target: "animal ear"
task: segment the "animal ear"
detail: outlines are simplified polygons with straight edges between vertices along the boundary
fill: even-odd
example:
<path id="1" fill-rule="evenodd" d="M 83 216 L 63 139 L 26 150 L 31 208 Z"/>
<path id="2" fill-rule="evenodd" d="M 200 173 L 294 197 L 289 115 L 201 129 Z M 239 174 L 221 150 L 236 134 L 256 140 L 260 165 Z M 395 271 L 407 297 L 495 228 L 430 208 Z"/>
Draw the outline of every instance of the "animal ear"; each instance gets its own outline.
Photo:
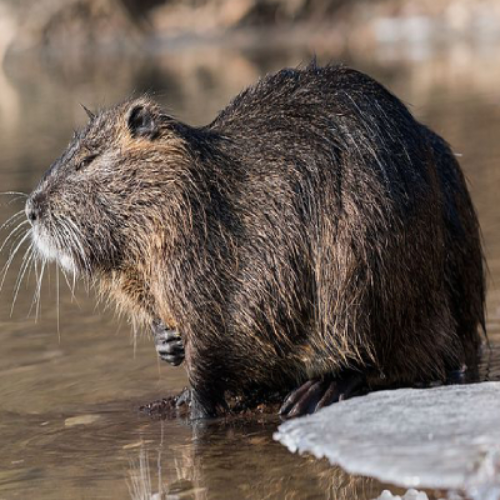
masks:
<path id="1" fill-rule="evenodd" d="M 132 106 L 127 115 L 127 123 L 129 130 L 133 137 L 144 137 L 153 138 L 158 131 L 155 117 L 150 109 L 146 106 L 142 104 L 138 104 L 133 106 Z"/>
<path id="2" fill-rule="evenodd" d="M 81 104 L 80 105 L 83 109 L 91 121 L 95 118 L 95 114 L 86 107 L 85 105 Z"/>

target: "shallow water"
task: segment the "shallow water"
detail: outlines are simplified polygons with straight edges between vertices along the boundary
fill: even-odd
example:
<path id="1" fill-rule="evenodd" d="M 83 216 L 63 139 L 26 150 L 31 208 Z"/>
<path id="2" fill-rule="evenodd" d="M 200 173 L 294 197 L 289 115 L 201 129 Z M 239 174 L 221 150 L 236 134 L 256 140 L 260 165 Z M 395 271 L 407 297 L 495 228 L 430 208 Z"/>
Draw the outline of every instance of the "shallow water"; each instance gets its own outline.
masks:
<path id="1" fill-rule="evenodd" d="M 0 296 L 0 498 L 149 498 L 152 493 L 168 491 L 172 498 L 213 499 L 251 498 L 324 499 L 374 499 L 385 486 L 369 479 L 349 476 L 340 469 L 332 469 L 326 462 L 293 455 L 271 438 L 278 421 L 268 417 L 249 422 L 218 422 L 193 427 L 182 421 L 154 421 L 138 412 L 138 406 L 181 389 L 186 382 L 183 370 L 159 365 L 150 338 L 133 335 L 132 328 L 96 306 L 94 297 L 79 289 L 74 300 L 63 280 L 51 269 L 42 286 L 40 315 L 35 322 L 37 306 L 32 307 L 35 281 L 33 272 L 21 289 L 11 316 L 11 305 L 21 259 L 13 261 Z M 9 60 L 0 76 L 0 190 L 29 192 L 44 171 L 70 140 L 72 129 L 86 122 L 79 102 L 91 108 L 112 103 L 142 91 L 152 91 L 178 117 L 196 125 L 207 122 L 239 90 L 268 71 L 287 65 L 296 65 L 311 58 L 308 49 L 256 49 L 241 51 L 195 46 L 172 52 L 156 50 L 150 58 L 115 58 L 74 63 L 40 59 Z M 461 158 L 481 221 L 489 267 L 488 326 L 493 349 L 482 375 L 500 381 L 500 297 L 494 286 L 500 282 L 500 214 L 497 210 L 500 170 L 496 167 L 500 157 L 500 65 L 495 51 L 463 49 L 411 60 L 409 54 L 387 52 L 374 59 L 343 59 L 378 78 L 411 106 L 414 113 L 448 139 Z M 22 201 L 6 195 L 0 198 L 0 223 L 22 208 Z M 332 60 L 327 53 L 320 54 L 320 62 Z M 0 257 L 1 267 L 7 261 L 5 250 Z M 1 241 L 9 232 L 2 231 Z"/>

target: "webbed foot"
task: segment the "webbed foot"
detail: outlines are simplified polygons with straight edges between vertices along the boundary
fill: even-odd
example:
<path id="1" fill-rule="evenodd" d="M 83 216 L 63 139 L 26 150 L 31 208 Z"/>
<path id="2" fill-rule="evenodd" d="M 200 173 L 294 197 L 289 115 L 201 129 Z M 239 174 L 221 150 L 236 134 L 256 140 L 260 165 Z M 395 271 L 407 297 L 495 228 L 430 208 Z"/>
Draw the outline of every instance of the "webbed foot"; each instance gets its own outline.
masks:
<path id="1" fill-rule="evenodd" d="M 177 330 L 168 329 L 161 320 L 154 320 L 151 325 L 155 343 L 156 350 L 161 359 L 167 362 L 173 366 L 177 366 L 181 364 L 185 357 L 185 352 L 182 340 Z"/>
<path id="2" fill-rule="evenodd" d="M 285 400 L 279 411 L 280 416 L 287 419 L 296 417 L 307 414 L 311 414 L 322 408 L 331 404 L 360 394 L 366 386 L 366 382 L 365 377 L 358 373 L 352 372 L 347 372 L 339 377 L 326 377 L 321 379 L 309 380 L 290 393 Z"/>

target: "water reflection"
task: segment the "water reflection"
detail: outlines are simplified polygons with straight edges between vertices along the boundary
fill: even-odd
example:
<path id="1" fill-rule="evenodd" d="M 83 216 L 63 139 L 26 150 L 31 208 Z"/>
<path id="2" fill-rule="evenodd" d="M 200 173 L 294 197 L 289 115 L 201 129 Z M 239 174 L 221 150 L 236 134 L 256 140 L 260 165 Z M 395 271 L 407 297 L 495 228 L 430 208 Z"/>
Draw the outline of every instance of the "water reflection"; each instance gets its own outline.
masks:
<path id="1" fill-rule="evenodd" d="M 202 499 L 217 498 L 221 500 L 239 498 L 272 499 L 281 498 L 344 500 L 351 499 L 372 499 L 380 493 L 380 486 L 374 480 L 351 477 L 339 468 L 332 468 L 324 461 L 318 461 L 310 457 L 304 457 L 298 461 L 285 450 L 277 447 L 271 436 L 277 421 L 263 422 L 242 422 L 238 425 L 223 423 L 200 426 L 193 430 L 193 445 L 164 445 L 164 440 L 169 434 L 168 423 L 161 426 L 162 437 L 158 446 L 148 445 L 141 446 L 138 459 L 132 461 L 130 472 L 132 498 L 151 498 L 154 494 L 173 495 L 182 494 L 182 498 Z M 174 468 L 165 467 L 165 460 L 170 464 L 174 455 Z M 234 478 L 240 479 L 235 483 Z"/>
<path id="2" fill-rule="evenodd" d="M 0 402 L 0 498 L 130 498 L 151 498 L 154 493 L 194 499 L 256 498 L 371 499 L 384 488 L 375 481 L 353 477 L 320 461 L 292 455 L 270 438 L 277 422 L 273 420 L 219 422 L 193 428 L 184 421 L 153 421 L 136 411 L 140 405 L 182 388 L 186 382 L 183 370 L 160 366 L 147 335 L 134 337 L 128 324 L 121 324 L 108 312 L 95 307 L 95 298 L 78 289 L 75 301 L 63 285 L 57 308 L 54 268 L 42 287 L 42 316 L 37 323 L 26 315 L 31 307 L 35 279 L 33 272 L 21 289 L 12 319 L 11 305 L 20 259 L 16 259 L 7 275 L 0 302 Z M 0 73 L 0 190 L 29 192 L 70 138 L 73 128 L 86 122 L 80 103 L 93 107 L 112 104 L 133 94 L 150 91 L 179 118 L 194 124 L 206 123 L 241 89 L 268 71 L 309 61 L 311 54 L 307 48 L 254 47 L 240 51 L 209 47 L 194 47 L 173 52 L 152 50 L 150 54 L 111 55 L 104 61 L 7 60 L 5 73 Z M 488 297 L 488 325 L 493 349 L 482 377 L 500 379 L 500 299 L 494 288 L 500 277 L 500 217 L 495 206 L 500 177 L 496 163 L 500 157 L 500 87 L 500 63 L 489 53 L 468 52 L 466 48 L 412 63 L 396 53 L 379 60 L 359 58 L 349 62 L 378 78 L 413 107 L 413 112 L 447 138 L 461 157 L 482 225 L 492 287 Z M 1 197 L 0 224 L 22 206 L 22 202 Z M 331 59 L 326 48 L 319 55 L 321 63 Z M 2 267 L 6 256 L 0 255 Z"/>
<path id="3" fill-rule="evenodd" d="M 178 495 L 183 498 L 204 499 L 264 498 L 337 499 L 370 499 L 378 495 L 383 487 L 371 479 L 351 477 L 340 469 L 330 467 L 326 462 L 293 455 L 271 438 L 276 425 L 276 421 L 243 422 L 230 425 L 223 422 L 193 428 L 186 423 L 169 421 L 149 422 L 135 414 L 128 405 L 117 404 L 93 408 L 92 420 L 86 415 L 68 417 L 59 413 L 22 417 L 25 428 L 20 430 L 19 415 L 2 413 L 3 437 L 17 444 L 10 454 L 10 465 L 3 467 L 0 476 L 0 490 L 11 499 L 28 495 L 36 498 L 79 498 L 82 492 L 91 492 L 91 498 L 129 498 L 138 499 L 165 498 L 156 495 Z"/>

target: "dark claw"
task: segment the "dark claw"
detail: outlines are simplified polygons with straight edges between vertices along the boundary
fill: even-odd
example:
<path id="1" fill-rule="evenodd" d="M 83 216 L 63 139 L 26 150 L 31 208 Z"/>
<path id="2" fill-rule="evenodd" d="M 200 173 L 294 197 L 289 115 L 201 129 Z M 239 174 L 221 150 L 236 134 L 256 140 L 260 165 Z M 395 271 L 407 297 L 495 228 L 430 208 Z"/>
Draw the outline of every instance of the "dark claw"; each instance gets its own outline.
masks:
<path id="1" fill-rule="evenodd" d="M 160 356 L 160 360 L 161 359 L 166 362 L 175 367 L 180 365 L 182 363 L 183 359 L 184 358 L 179 358 L 172 356 Z"/>
<path id="2" fill-rule="evenodd" d="M 466 369 L 467 368 L 463 367 L 461 369 L 455 370 L 448 372 L 447 377 L 447 383 L 453 385 L 458 384 L 462 384 L 466 383 L 467 380 L 466 375 Z"/>
<path id="3" fill-rule="evenodd" d="M 171 342 L 178 342 L 182 343 L 180 336 L 176 330 L 169 330 L 166 329 L 162 330 L 158 330 L 154 332 L 155 344 L 159 345 L 164 343 Z"/>
<path id="4" fill-rule="evenodd" d="M 290 393 L 285 400 L 278 413 L 281 415 L 287 414 L 295 405 L 307 391 L 315 381 L 309 380 L 295 390 Z"/>
<path id="5" fill-rule="evenodd" d="M 335 382 L 331 382 L 328 386 L 322 397 L 317 404 L 314 411 L 318 411 L 318 410 L 335 402 L 337 402 L 338 395 L 337 386 Z"/>
<path id="6" fill-rule="evenodd" d="M 191 391 L 187 388 L 186 388 L 176 397 L 175 402 L 176 409 L 186 404 L 190 405 L 191 397 Z"/>
<path id="7" fill-rule="evenodd" d="M 351 373 L 335 379 L 330 377 L 320 380 L 309 380 L 290 394 L 286 399 L 278 413 L 285 418 L 292 418 L 303 415 L 313 413 L 318 410 L 335 402 L 343 400 L 358 394 L 365 385 L 365 381 L 364 377 L 357 373 Z"/>
<path id="8" fill-rule="evenodd" d="M 286 418 L 293 418 L 304 414 L 313 413 L 315 410 L 315 408 L 321 398 L 323 394 L 323 384 L 320 380 L 314 383 L 313 383 L 300 399 L 288 413 Z"/>
<path id="9" fill-rule="evenodd" d="M 173 353 L 182 352 L 184 349 L 182 342 L 183 341 L 177 340 L 172 340 L 174 341 L 156 343 L 155 347 L 158 352 Z"/>
<path id="10" fill-rule="evenodd" d="M 347 399 L 353 396 L 359 395 L 364 389 L 366 393 L 366 381 L 364 377 L 358 373 L 353 373 L 348 377 L 344 379 L 339 379 L 337 383 L 338 388 L 339 400 L 340 401 Z"/>
<path id="11" fill-rule="evenodd" d="M 178 366 L 183 362 L 185 355 L 184 346 L 181 338 L 177 331 L 168 329 L 166 327 L 161 321 L 156 320 L 152 322 L 152 330 L 154 337 L 155 345 L 157 352 L 161 359 L 169 363 L 174 366 Z"/>

